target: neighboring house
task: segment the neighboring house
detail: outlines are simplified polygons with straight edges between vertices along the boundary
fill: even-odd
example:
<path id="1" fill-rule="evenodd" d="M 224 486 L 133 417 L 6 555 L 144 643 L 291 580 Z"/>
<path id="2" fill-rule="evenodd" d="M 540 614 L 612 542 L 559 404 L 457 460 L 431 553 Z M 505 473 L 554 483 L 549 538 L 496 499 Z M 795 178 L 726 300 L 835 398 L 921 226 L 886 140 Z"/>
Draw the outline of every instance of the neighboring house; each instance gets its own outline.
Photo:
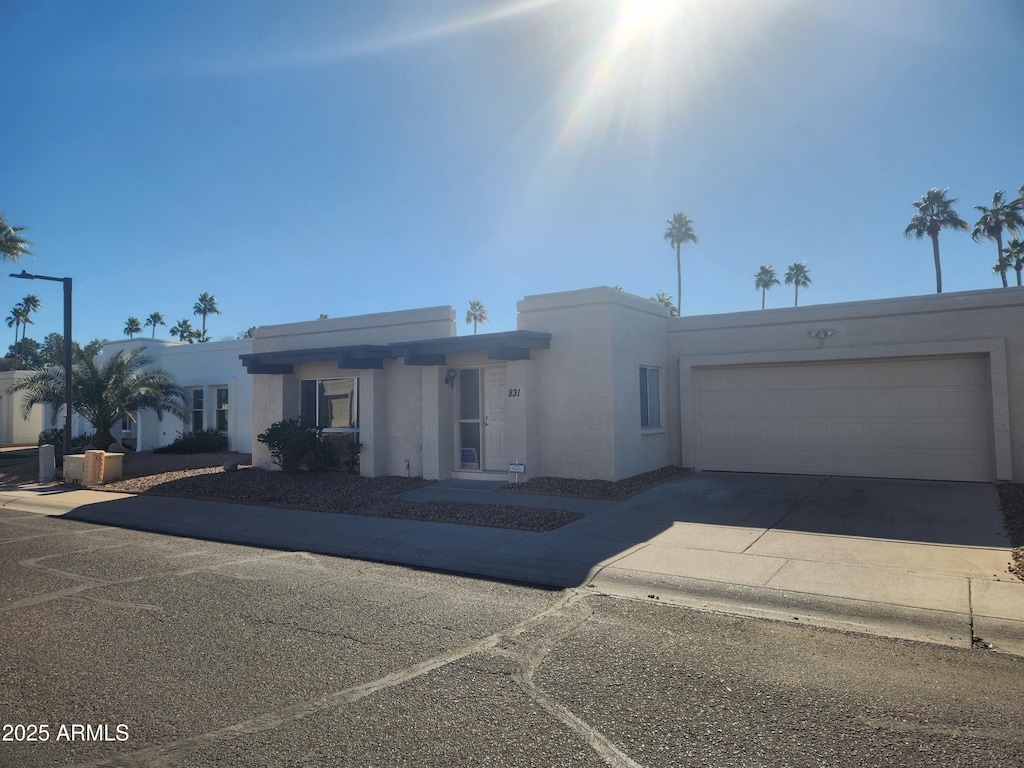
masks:
<path id="1" fill-rule="evenodd" d="M 421 475 L 428 479 L 507 477 L 510 462 L 524 462 L 528 474 L 616 480 L 670 464 L 713 470 L 853 475 L 990 481 L 1024 479 L 1024 291 L 1002 289 L 693 317 L 671 317 L 663 306 L 612 288 L 529 296 L 519 302 L 517 331 L 457 337 L 454 309 L 438 307 L 258 328 L 243 362 L 253 379 L 253 435 L 280 419 L 303 416 L 340 439 L 362 443 L 361 470 L 364 475 Z M 254 462 L 261 467 L 273 466 L 263 445 L 254 444 Z"/>
<path id="2" fill-rule="evenodd" d="M 23 395 L 9 392 L 18 380 L 25 375 L 25 371 L 2 371 L 0 375 L 0 425 L 0 445 L 36 445 L 41 432 L 54 426 L 54 413 L 40 404 L 33 406 L 29 415 L 25 416 L 23 408 Z"/>
<path id="3" fill-rule="evenodd" d="M 252 339 L 244 339 L 190 344 L 177 341 L 146 339 L 133 339 L 105 343 L 102 355 L 113 355 L 119 351 L 143 347 L 155 366 L 166 369 L 186 391 L 189 412 L 184 423 L 176 417 L 165 413 L 161 420 L 152 410 L 136 414 L 136 421 L 126 420 L 122 423 L 120 435 L 115 427 L 114 435 L 136 450 L 149 450 L 171 443 L 180 433 L 213 428 L 226 433 L 231 451 L 250 452 L 254 437 L 252 431 L 252 381 L 239 364 L 239 356 L 252 350 Z"/>

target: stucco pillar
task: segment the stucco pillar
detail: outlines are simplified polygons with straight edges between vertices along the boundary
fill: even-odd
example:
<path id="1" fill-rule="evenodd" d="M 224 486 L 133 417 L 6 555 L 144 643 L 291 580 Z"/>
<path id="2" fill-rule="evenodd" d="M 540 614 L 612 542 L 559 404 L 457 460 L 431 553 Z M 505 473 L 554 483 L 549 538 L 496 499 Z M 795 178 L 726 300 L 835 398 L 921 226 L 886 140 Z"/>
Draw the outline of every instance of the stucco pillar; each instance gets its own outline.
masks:
<path id="1" fill-rule="evenodd" d="M 387 473 L 386 454 L 387 443 L 386 438 L 387 410 L 386 383 L 385 371 L 380 369 L 371 369 L 360 373 L 360 392 L 359 439 L 362 444 L 360 455 L 360 474 L 369 477 L 383 476 Z"/>
<path id="2" fill-rule="evenodd" d="M 294 418 L 300 416 L 300 385 L 298 379 L 291 375 L 253 374 L 252 418 L 253 440 L 253 465 L 258 468 L 272 470 L 281 469 L 272 460 L 267 447 L 255 438 L 271 425 L 286 418 Z"/>
<path id="3" fill-rule="evenodd" d="M 507 440 L 509 460 L 522 462 L 525 466 L 525 474 L 520 480 L 541 475 L 541 463 L 539 445 L 539 405 L 536 381 L 536 363 L 531 360 L 508 361 L 506 366 L 508 435 Z"/>
<path id="4" fill-rule="evenodd" d="M 422 370 L 422 470 L 424 479 L 436 480 L 450 478 L 453 466 L 454 442 L 454 429 L 453 416 L 454 390 L 444 382 L 447 368 L 439 366 L 424 366 Z"/>

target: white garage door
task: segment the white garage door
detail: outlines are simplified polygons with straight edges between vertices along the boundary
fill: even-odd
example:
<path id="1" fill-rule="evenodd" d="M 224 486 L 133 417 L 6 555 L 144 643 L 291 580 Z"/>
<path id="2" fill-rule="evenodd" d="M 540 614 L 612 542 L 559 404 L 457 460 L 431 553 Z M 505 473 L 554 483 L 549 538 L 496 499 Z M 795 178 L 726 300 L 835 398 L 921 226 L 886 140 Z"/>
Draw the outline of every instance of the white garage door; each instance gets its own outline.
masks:
<path id="1" fill-rule="evenodd" d="M 959 356 L 777 365 L 704 368 L 695 370 L 699 468 L 717 470 L 985 481 L 994 480 L 991 396 L 987 356 Z"/>

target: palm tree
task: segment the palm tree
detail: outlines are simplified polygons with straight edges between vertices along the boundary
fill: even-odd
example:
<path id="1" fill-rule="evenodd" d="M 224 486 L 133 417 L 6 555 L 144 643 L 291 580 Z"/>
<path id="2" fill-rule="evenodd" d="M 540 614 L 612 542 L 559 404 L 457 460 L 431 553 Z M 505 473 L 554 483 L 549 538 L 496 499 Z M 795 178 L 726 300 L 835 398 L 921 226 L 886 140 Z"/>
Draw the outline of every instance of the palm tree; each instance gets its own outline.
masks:
<path id="1" fill-rule="evenodd" d="M 654 301 L 668 308 L 671 316 L 678 316 L 680 312 L 672 300 L 672 296 L 664 292 L 659 292 L 654 296 L 649 298 L 649 300 Z"/>
<path id="2" fill-rule="evenodd" d="M 133 316 L 128 318 L 124 331 L 124 332 L 131 340 L 135 333 L 142 333 L 143 328 L 138 318 Z"/>
<path id="3" fill-rule="evenodd" d="M 995 240 L 997 247 L 998 258 L 997 264 L 1005 264 L 1002 242 L 1002 234 L 1004 229 L 1015 233 L 1024 227 L 1024 218 L 1021 214 L 1021 207 L 1016 200 L 1007 202 L 1004 198 L 1006 194 L 1001 190 L 997 190 L 994 194 L 991 208 L 983 206 L 975 206 L 981 215 L 972 232 L 972 240 L 978 241 L 983 238 Z M 999 271 L 1003 287 L 1008 287 L 1005 268 Z"/>
<path id="4" fill-rule="evenodd" d="M 25 227 L 15 227 L 7 224 L 2 213 L 0 213 L 0 256 L 5 261 L 17 262 L 22 255 L 33 255 L 28 248 L 30 242 L 20 237 L 18 233 L 24 231 Z"/>
<path id="5" fill-rule="evenodd" d="M 677 295 L 679 299 L 679 307 L 681 307 L 681 269 L 680 246 L 685 243 L 697 243 L 698 239 L 693 230 L 693 221 L 683 212 L 677 212 L 668 220 L 664 238 L 675 250 L 677 262 Z"/>
<path id="6" fill-rule="evenodd" d="M 206 324 L 207 316 L 211 314 L 219 315 L 221 312 L 217 306 L 215 297 L 204 291 L 198 298 L 194 306 L 194 315 L 202 315 L 202 335 L 205 336 L 206 332 Z"/>
<path id="7" fill-rule="evenodd" d="M 41 301 L 37 296 L 33 295 L 25 296 L 19 306 L 21 310 L 22 342 L 22 349 L 24 345 L 27 335 L 27 328 L 28 324 L 35 324 L 31 317 L 31 313 L 38 311 L 41 306 Z"/>
<path id="8" fill-rule="evenodd" d="M 918 240 L 926 234 L 931 238 L 936 276 L 936 293 L 942 293 L 941 270 L 938 241 L 938 233 L 944 228 L 967 230 L 970 226 L 959 217 L 951 206 L 958 200 L 945 198 L 949 189 L 931 188 L 922 199 L 913 203 L 917 211 L 906 228 L 904 234 L 908 238 L 914 235 Z"/>
<path id="9" fill-rule="evenodd" d="M 167 326 L 164 318 L 160 312 L 152 312 L 147 318 L 144 324 L 146 328 L 152 326 L 152 338 L 155 338 L 155 332 L 158 325 Z"/>
<path id="10" fill-rule="evenodd" d="M 472 323 L 474 328 L 474 336 L 477 332 L 477 324 L 488 322 L 487 309 L 480 300 L 475 299 L 469 301 L 469 307 L 467 311 L 465 320 L 467 324 Z"/>
<path id="11" fill-rule="evenodd" d="M 17 356 L 17 350 L 20 327 L 22 320 L 23 311 L 19 305 L 17 305 L 11 310 L 11 314 L 6 319 L 7 326 L 15 328 L 15 340 L 11 348 L 15 350 L 15 356 Z"/>
<path id="12" fill-rule="evenodd" d="M 796 262 L 788 267 L 785 276 L 785 285 L 795 285 L 795 298 L 794 307 L 798 306 L 798 299 L 799 289 L 802 287 L 806 288 L 810 286 L 811 280 L 805 262 Z"/>
<path id="13" fill-rule="evenodd" d="M 187 341 L 193 343 L 196 332 L 191 326 L 191 322 L 187 319 L 181 319 L 169 330 L 170 336 L 177 336 L 181 342 Z"/>
<path id="14" fill-rule="evenodd" d="M 140 347 L 129 351 L 121 350 L 98 366 L 94 356 L 84 356 L 72 370 L 72 409 L 88 420 L 95 429 L 92 444 L 104 449 L 115 441 L 110 430 L 123 418 L 133 419 L 138 411 L 153 409 L 161 418 L 165 411 L 184 419 L 187 407 L 184 391 L 167 371 L 149 367 L 151 361 Z M 45 403 L 57 410 L 64 404 L 64 388 L 65 374 L 63 365 L 49 364 L 33 371 L 13 387 L 11 392 L 24 392 L 23 411 L 27 417 L 33 405 Z"/>
<path id="15" fill-rule="evenodd" d="M 762 265 L 758 273 L 755 274 L 755 289 L 762 291 L 762 310 L 765 309 L 766 293 L 767 289 L 779 283 L 775 269 L 770 265 Z"/>
<path id="16" fill-rule="evenodd" d="M 1013 268 L 1016 273 L 1016 282 L 1017 286 L 1022 286 L 1022 270 L 1024 270 L 1024 241 L 1014 237 L 1006 244 L 1004 256 L 1008 268 Z"/>

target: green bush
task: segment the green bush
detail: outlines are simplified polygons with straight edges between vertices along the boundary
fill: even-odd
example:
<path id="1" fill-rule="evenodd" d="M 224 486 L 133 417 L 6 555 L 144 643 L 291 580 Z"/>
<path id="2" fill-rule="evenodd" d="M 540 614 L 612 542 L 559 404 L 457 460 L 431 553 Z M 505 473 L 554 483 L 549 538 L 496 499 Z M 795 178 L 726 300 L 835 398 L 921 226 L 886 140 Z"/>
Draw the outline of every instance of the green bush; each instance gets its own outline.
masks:
<path id="1" fill-rule="evenodd" d="M 152 453 L 175 454 L 187 454 L 221 452 L 228 449 L 228 438 L 224 433 L 212 428 L 196 432 L 192 432 L 181 434 L 170 444 L 154 449 Z"/>
<path id="2" fill-rule="evenodd" d="M 301 419 L 287 419 L 273 424 L 264 432 L 257 436 L 257 440 L 267 446 L 274 462 L 280 466 L 282 470 L 291 472 L 303 469 L 317 471 L 336 468 L 341 463 L 336 449 L 324 436 L 322 430 L 306 426 Z"/>
<path id="3" fill-rule="evenodd" d="M 51 445 L 55 446 L 55 457 L 63 457 L 64 433 L 63 428 L 54 428 L 40 433 L 37 444 L 38 446 L 47 445 Z M 81 434 L 72 438 L 72 451 L 81 451 L 89 444 L 90 435 Z"/>

